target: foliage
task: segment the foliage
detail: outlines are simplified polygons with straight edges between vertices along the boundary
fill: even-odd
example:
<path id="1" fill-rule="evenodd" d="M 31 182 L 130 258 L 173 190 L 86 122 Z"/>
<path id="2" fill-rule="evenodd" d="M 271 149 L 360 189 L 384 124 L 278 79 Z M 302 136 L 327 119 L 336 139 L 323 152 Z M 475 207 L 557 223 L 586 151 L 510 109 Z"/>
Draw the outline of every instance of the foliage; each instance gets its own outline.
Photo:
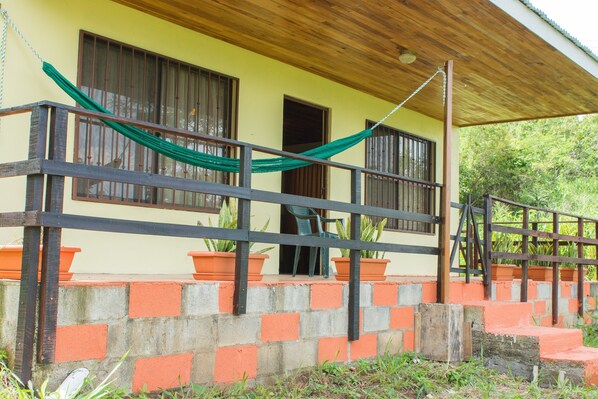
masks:
<path id="1" fill-rule="evenodd" d="M 235 202 L 231 200 L 228 205 L 226 201 L 223 201 L 219 214 L 216 227 L 227 229 L 236 229 L 237 227 L 238 214 Z M 208 250 L 208 251 L 219 252 L 236 252 L 236 241 L 223 239 L 214 239 L 204 238 L 204 242 Z M 267 252 L 275 248 L 271 246 L 272 247 L 267 247 L 254 252 L 252 253 L 261 254 Z M 259 231 L 264 232 L 267 228 L 269 224 L 269 219 Z M 214 227 L 210 218 L 208 221 L 209 227 Z M 255 243 L 251 242 L 250 245 L 250 250 Z M 202 225 L 200 221 L 197 225 Z"/>
<path id="2" fill-rule="evenodd" d="M 504 233 L 494 233 L 493 236 L 492 247 L 492 251 L 495 252 L 520 253 L 521 247 L 520 243 L 516 241 L 515 236 L 516 235 Z M 493 264 L 512 264 L 515 262 L 511 259 L 505 258 L 496 258 L 491 260 Z"/>
<path id="3" fill-rule="evenodd" d="M 364 242 L 377 242 L 380 238 L 388 219 L 385 218 L 376 224 L 367 216 L 361 216 L 360 235 L 360 240 Z M 350 238 L 351 225 L 350 220 L 347 220 L 346 226 L 338 219 L 336 223 L 337 232 L 340 239 L 349 240 Z M 378 251 L 368 250 L 360 250 L 361 258 L 384 258 L 384 253 L 380 254 Z M 349 249 L 341 248 L 341 257 L 349 257 L 350 251 Z"/>
<path id="4" fill-rule="evenodd" d="M 581 117 L 571 117 L 499 124 L 465 128 L 460 130 L 460 195 L 462 204 L 470 192 L 476 206 L 481 205 L 482 196 L 487 193 L 529 205 L 589 216 L 598 216 L 598 114 Z"/>

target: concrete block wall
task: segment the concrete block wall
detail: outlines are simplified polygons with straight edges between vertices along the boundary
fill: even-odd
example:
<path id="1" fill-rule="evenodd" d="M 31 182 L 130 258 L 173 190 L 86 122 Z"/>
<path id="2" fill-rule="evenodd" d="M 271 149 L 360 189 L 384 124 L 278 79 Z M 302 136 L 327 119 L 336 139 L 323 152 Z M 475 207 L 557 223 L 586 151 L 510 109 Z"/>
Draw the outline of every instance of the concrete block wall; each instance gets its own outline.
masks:
<path id="1" fill-rule="evenodd" d="M 126 352 L 126 358 L 114 376 L 117 384 L 133 390 L 167 388 L 189 383 L 208 384 L 227 384 L 246 378 L 250 381 L 267 381 L 276 375 L 328 361 L 349 361 L 408 350 L 414 350 L 414 318 L 417 305 L 436 301 L 436 284 L 432 282 L 375 282 L 361 284 L 360 308 L 360 339 L 351 343 L 347 338 L 348 312 L 348 284 L 341 281 L 282 283 L 257 282 L 249 284 L 247 314 L 239 316 L 232 315 L 233 282 L 147 282 L 69 282 L 61 283 L 55 364 L 35 366 L 34 377 L 38 383 L 49 376 L 52 385 L 58 383 L 75 367 L 88 367 L 100 381 L 118 362 Z M 19 286 L 18 282 L 0 281 L 0 346 L 14 354 Z M 451 302 L 483 300 L 483 287 L 478 281 L 468 285 L 461 282 L 451 282 Z M 530 283 L 530 300 L 543 324 L 550 314 L 549 290 L 545 290 L 543 283 Z M 576 291 L 564 282 L 561 289 L 564 316 L 563 322 L 573 317 Z M 496 300 L 517 300 L 517 283 L 495 283 Z M 595 301 L 588 295 L 587 304 L 595 308 Z"/>

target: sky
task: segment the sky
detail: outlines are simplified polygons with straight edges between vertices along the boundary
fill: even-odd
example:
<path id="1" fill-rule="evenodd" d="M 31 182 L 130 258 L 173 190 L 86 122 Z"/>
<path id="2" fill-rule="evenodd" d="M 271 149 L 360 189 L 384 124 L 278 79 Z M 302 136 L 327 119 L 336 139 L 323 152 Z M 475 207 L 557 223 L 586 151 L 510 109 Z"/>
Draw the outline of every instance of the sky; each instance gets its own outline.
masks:
<path id="1" fill-rule="evenodd" d="M 590 49 L 594 54 L 598 55 L 598 0 L 529 0 L 533 5 L 541 10 L 562 28 Z"/>

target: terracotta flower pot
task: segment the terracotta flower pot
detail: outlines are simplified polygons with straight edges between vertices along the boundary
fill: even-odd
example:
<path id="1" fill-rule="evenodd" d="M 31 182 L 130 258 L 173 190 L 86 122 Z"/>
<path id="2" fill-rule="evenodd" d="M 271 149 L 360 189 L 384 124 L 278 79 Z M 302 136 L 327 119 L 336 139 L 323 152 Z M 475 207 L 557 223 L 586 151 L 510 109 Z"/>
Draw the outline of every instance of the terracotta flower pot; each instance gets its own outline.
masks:
<path id="1" fill-rule="evenodd" d="M 517 266 L 512 264 L 492 264 L 491 275 L 491 279 L 495 281 L 512 281 L 514 277 L 514 273 Z"/>
<path id="2" fill-rule="evenodd" d="M 539 281 L 545 281 L 552 282 L 552 268 L 547 266 L 528 266 L 528 279 Z M 518 279 L 522 278 L 522 267 L 517 267 L 514 271 L 514 278 Z"/>
<path id="3" fill-rule="evenodd" d="M 235 271 L 235 266 L 236 252 L 217 252 L 195 251 L 191 251 L 187 254 L 192 257 L 196 272 L 192 275 L 197 280 L 209 280 L 234 281 Z M 266 254 L 250 254 L 248 265 L 248 281 L 260 281 L 264 277 L 261 273 L 265 259 L 270 257 Z"/>
<path id="4" fill-rule="evenodd" d="M 361 258 L 360 263 L 360 281 L 382 281 L 386 280 L 385 272 L 387 265 L 390 261 L 390 259 L 379 259 Z M 335 279 L 341 281 L 349 281 L 349 270 L 350 258 L 331 258 L 335 263 L 337 273 Z"/>
<path id="5" fill-rule="evenodd" d="M 23 248 L 22 245 L 9 245 L 0 247 L 0 279 L 12 279 L 19 280 L 21 277 L 21 272 Z M 82 249 L 75 247 L 61 247 L 60 251 L 59 274 L 59 281 L 67 281 L 71 279 L 73 274 L 69 272 L 75 253 L 80 252 Z M 41 247 L 40 249 L 40 263 L 38 267 L 38 282 L 41 278 Z"/>
<path id="6" fill-rule="evenodd" d="M 578 280 L 578 269 L 576 268 L 566 268 L 562 267 L 564 268 L 560 268 L 560 277 L 562 281 L 570 281 L 577 282 Z M 583 271 L 584 279 L 587 273 L 587 269 L 584 268 Z"/>

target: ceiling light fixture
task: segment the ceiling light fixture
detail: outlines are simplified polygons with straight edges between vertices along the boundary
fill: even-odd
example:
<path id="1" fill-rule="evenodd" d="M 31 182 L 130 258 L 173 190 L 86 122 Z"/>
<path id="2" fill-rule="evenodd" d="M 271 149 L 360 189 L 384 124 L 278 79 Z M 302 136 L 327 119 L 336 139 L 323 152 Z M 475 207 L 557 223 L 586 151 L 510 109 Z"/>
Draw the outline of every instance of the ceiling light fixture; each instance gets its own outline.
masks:
<path id="1" fill-rule="evenodd" d="M 398 58 L 400 62 L 404 63 L 405 64 L 409 64 L 413 63 L 416 59 L 417 58 L 417 54 L 413 51 L 408 49 L 400 49 L 400 53 Z"/>

